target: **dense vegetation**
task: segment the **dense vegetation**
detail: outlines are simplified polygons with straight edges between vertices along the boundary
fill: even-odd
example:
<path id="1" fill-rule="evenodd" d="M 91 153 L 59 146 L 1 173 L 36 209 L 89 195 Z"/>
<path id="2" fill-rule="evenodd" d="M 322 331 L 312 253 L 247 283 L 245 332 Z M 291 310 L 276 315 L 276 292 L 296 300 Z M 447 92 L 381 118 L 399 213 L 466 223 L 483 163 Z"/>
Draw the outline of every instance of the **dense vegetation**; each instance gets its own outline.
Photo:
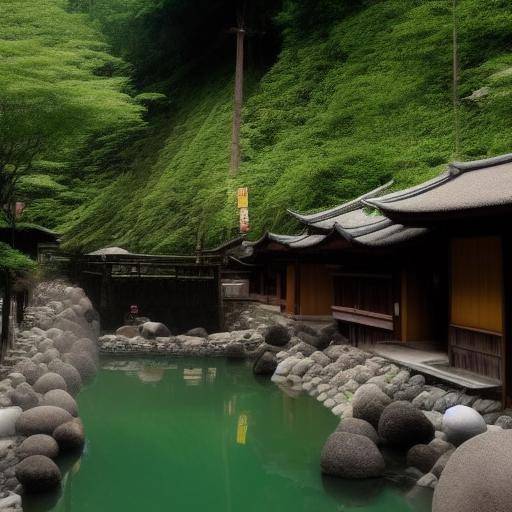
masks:
<path id="1" fill-rule="evenodd" d="M 48 140 L 38 158 L 42 175 L 30 183 L 56 183 L 51 196 L 33 200 L 26 214 L 29 221 L 40 222 L 63 231 L 68 248 L 85 250 L 111 244 L 155 252 L 192 250 L 200 236 L 210 246 L 236 233 L 237 221 L 233 195 L 238 185 L 250 186 L 252 237 L 266 230 L 295 229 L 284 209 L 309 210 L 334 205 L 394 177 L 397 187 L 410 185 L 438 173 L 450 158 L 473 159 L 512 150 L 512 7 L 507 0 L 460 0 L 457 11 L 460 63 L 460 154 L 456 155 L 452 98 L 452 1 L 442 0 L 286 0 L 282 2 L 252 2 L 245 19 L 254 31 L 248 37 L 246 104 L 244 114 L 242 171 L 235 178 L 228 177 L 235 39 L 227 31 L 236 21 L 235 1 L 135 0 L 51 0 L 8 0 L 23 18 L 23 29 L 12 30 L 0 40 L 1 67 L 5 53 L 16 51 L 26 71 L 20 86 L 23 96 L 33 80 L 41 80 L 54 94 L 52 122 L 65 117 L 63 124 L 57 124 L 57 140 Z M 1 13 L 0 24 L 13 27 L 19 26 L 14 17 Z M 0 87 L 15 90 L 16 81 L 7 74 Z M 147 109 L 142 133 L 141 104 Z M 55 124 L 44 123 L 51 133 Z M 134 87 L 126 77 L 131 73 Z"/>

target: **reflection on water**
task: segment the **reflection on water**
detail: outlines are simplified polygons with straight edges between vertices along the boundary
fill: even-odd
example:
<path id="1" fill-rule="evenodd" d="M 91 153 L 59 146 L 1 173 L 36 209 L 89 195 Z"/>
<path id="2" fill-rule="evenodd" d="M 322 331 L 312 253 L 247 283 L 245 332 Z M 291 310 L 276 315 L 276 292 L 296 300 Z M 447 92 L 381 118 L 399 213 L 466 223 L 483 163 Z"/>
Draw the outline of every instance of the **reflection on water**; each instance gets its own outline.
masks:
<path id="1" fill-rule="evenodd" d="M 238 419 L 237 430 L 236 440 L 237 444 L 245 445 L 246 444 L 246 440 L 248 427 L 248 418 L 246 414 L 240 414 Z"/>
<path id="2" fill-rule="evenodd" d="M 402 461 L 389 461 L 390 474 L 386 478 L 362 482 L 346 481 L 322 477 L 319 468 L 319 455 L 325 439 L 335 428 L 337 421 L 329 411 L 307 396 L 291 396 L 284 394 L 272 383 L 254 379 L 249 365 L 244 362 L 181 359 L 172 361 L 161 359 L 107 362 L 94 383 L 79 395 L 79 406 L 87 434 L 87 445 L 81 461 L 71 457 L 59 461 L 64 475 L 62 490 L 49 495 L 31 497 L 24 501 L 24 512 L 162 512 L 174 510 L 220 512 L 430 512 L 431 491 L 416 492 L 406 478 L 398 478 L 395 469 Z"/>
<path id="3" fill-rule="evenodd" d="M 138 376 L 141 382 L 148 383 L 153 383 L 161 381 L 164 375 L 166 370 L 162 368 L 147 367 L 137 372 L 137 376 Z"/>

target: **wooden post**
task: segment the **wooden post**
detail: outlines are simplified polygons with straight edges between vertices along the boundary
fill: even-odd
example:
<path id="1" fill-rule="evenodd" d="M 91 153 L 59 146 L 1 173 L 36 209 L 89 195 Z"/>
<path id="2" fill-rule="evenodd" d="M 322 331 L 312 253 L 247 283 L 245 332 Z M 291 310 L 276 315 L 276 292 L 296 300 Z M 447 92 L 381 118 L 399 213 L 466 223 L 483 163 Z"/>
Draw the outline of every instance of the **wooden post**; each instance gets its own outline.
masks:
<path id="1" fill-rule="evenodd" d="M 9 343 L 10 327 L 11 296 L 11 278 L 9 270 L 4 271 L 4 291 L 2 309 L 2 325 L 1 338 L 0 357 L 3 359 L 7 349 Z"/>
<path id="2" fill-rule="evenodd" d="M 233 176 L 238 172 L 241 159 L 240 138 L 240 134 L 242 118 L 243 96 L 244 74 L 244 47 L 246 31 L 244 27 L 243 13 L 239 13 L 239 26 L 230 30 L 237 35 L 236 61 L 235 84 L 233 121 L 232 128 L 231 161 L 230 166 L 230 172 Z"/>
<path id="3" fill-rule="evenodd" d="M 453 106 L 454 128 L 454 155 L 456 159 L 460 158 L 460 124 L 459 101 L 458 87 L 459 85 L 459 62 L 458 47 L 457 24 L 457 0 L 453 0 L 452 12 L 453 18 L 452 38 L 453 50 L 453 81 L 452 85 L 453 89 Z"/>

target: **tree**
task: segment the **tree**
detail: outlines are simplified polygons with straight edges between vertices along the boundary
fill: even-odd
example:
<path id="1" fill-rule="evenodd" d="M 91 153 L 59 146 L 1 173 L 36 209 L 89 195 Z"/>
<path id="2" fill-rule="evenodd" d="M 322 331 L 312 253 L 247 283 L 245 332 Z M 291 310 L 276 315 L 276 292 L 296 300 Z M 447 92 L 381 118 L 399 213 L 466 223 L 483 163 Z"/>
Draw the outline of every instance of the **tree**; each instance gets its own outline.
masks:
<path id="1" fill-rule="evenodd" d="M 144 108 L 129 97 L 130 81 L 126 75 L 128 68 L 122 61 L 109 54 L 107 46 L 84 15 L 68 13 L 60 0 L 35 1 L 3 0 L 1 17 L 2 35 L 0 42 L 0 200 L 2 205 L 11 205 L 17 198 L 17 190 L 21 180 L 33 175 L 37 170 L 34 164 L 39 160 L 66 160 L 71 156 L 76 147 L 96 133 L 124 129 L 130 126 L 141 126 Z M 9 218 L 10 208 L 3 208 Z"/>

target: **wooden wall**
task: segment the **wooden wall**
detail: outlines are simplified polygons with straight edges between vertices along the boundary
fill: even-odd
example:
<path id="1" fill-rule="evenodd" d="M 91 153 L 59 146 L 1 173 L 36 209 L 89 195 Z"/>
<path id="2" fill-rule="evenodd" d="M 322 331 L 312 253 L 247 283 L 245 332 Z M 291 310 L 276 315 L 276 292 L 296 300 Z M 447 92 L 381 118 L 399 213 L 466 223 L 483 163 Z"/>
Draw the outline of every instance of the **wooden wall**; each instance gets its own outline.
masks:
<path id="1" fill-rule="evenodd" d="M 331 271 L 325 264 L 308 264 L 300 264 L 300 315 L 309 316 L 322 316 L 331 315 L 331 308 L 333 304 L 333 288 Z"/>
<path id="2" fill-rule="evenodd" d="M 500 237 L 482 237 L 478 238 L 461 238 L 452 240 L 451 251 L 451 296 L 450 319 L 450 359 L 453 366 L 498 379 L 502 379 L 501 369 L 502 363 L 503 309 L 503 278 L 502 243 Z"/>
<path id="3" fill-rule="evenodd" d="M 502 259 L 501 240 L 497 237 L 483 237 L 481 238 L 462 238 L 452 240 L 451 291 L 451 324 L 457 326 L 483 330 L 501 334 L 503 322 L 502 315 Z"/>
<path id="4" fill-rule="evenodd" d="M 286 313 L 292 315 L 296 313 L 295 309 L 296 299 L 296 265 L 292 263 L 287 265 L 286 288 Z"/>

